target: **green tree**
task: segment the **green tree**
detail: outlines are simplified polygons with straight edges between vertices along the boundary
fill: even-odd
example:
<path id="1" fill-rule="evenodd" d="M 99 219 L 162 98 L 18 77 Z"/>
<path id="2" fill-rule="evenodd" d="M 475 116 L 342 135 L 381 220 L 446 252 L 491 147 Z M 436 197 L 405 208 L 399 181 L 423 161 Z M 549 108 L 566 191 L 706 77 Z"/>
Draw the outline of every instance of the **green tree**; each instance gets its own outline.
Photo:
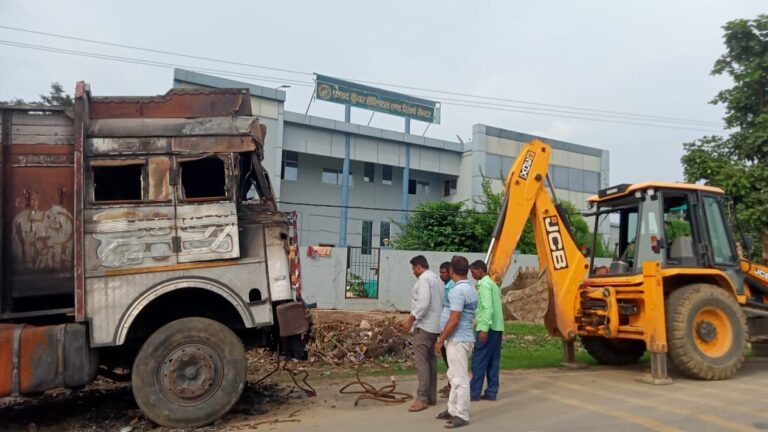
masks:
<path id="1" fill-rule="evenodd" d="M 493 233 L 498 217 L 501 212 L 504 198 L 503 192 L 494 193 L 491 180 L 483 175 L 481 182 L 482 195 L 475 200 L 477 207 L 485 209 L 484 213 L 480 218 L 482 222 L 484 231 L 488 233 L 488 245 L 490 242 L 490 238 Z M 535 241 L 531 222 L 527 221 L 518 243 L 516 250 L 523 254 L 536 254 Z"/>
<path id="2" fill-rule="evenodd" d="M 50 88 L 49 95 L 40 95 L 41 100 L 44 105 L 65 106 L 74 106 L 74 101 L 70 95 L 66 94 L 62 85 L 58 82 L 52 82 Z"/>
<path id="3" fill-rule="evenodd" d="M 23 99 L 19 98 L 14 98 L 9 101 L 0 101 L 0 104 L 17 105 L 23 105 L 27 104 L 34 105 L 63 106 L 74 106 L 74 101 L 70 95 L 66 94 L 62 85 L 58 82 L 53 82 L 50 86 L 49 94 L 47 95 L 40 94 L 40 101 L 27 102 Z"/>
<path id="4" fill-rule="evenodd" d="M 560 202 L 568 216 L 573 230 L 574 240 L 577 246 L 581 248 L 586 248 L 591 250 L 593 246 L 593 235 L 590 231 L 589 226 L 587 222 L 576 207 L 570 201 L 561 200 Z M 595 257 L 610 257 L 611 255 L 605 241 L 598 235 L 594 253 Z"/>
<path id="5" fill-rule="evenodd" d="M 475 200 L 475 208 L 468 208 L 463 202 L 453 203 L 442 201 L 423 203 L 418 206 L 406 224 L 395 223 L 400 227 L 401 234 L 394 242 L 394 248 L 408 250 L 425 250 L 463 252 L 482 252 L 487 250 L 494 229 L 503 204 L 503 193 L 497 193 L 493 191 L 490 179 L 483 177 L 481 184 L 483 194 Z M 592 247 L 592 236 L 587 223 L 573 204 L 566 201 L 562 202 L 569 216 L 574 229 L 575 240 L 578 246 Z M 517 246 L 519 252 L 525 254 L 536 254 L 536 249 L 532 226 L 529 220 L 526 225 Z M 597 256 L 609 256 L 607 249 L 602 241 L 598 241 Z"/>
<path id="6" fill-rule="evenodd" d="M 490 233 L 477 212 L 465 207 L 464 202 L 452 203 L 444 201 L 433 201 L 419 204 L 411 215 L 407 223 L 403 224 L 395 222 L 400 228 L 400 234 L 394 241 L 394 247 L 398 249 L 462 252 L 476 252 L 484 250 L 490 241 Z"/>
<path id="7" fill-rule="evenodd" d="M 737 19 L 723 25 L 725 52 L 714 64 L 712 75 L 729 75 L 734 84 L 731 88 L 720 91 L 710 103 L 725 106 L 724 122 L 731 135 L 725 136 L 706 136 L 698 140 L 684 144 L 685 154 L 682 159 L 686 181 L 705 183 L 723 188 L 733 200 L 737 214 L 749 232 L 756 233 L 760 238 L 764 259 L 768 259 L 768 113 L 766 107 L 768 92 L 768 15 L 760 15 L 752 20 Z"/>

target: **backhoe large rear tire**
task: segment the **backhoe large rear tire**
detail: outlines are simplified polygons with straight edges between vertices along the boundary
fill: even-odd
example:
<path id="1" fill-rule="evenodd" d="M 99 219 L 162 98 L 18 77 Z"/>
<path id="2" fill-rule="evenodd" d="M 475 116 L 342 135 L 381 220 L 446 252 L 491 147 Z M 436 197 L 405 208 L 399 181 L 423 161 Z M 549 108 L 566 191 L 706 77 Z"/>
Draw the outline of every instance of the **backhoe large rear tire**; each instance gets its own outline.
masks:
<path id="1" fill-rule="evenodd" d="M 720 380 L 729 378 L 737 372 L 743 363 L 747 331 L 745 315 L 733 296 L 722 288 L 708 284 L 693 284 L 678 289 L 669 296 L 666 306 L 667 335 L 670 358 L 675 367 L 688 376 L 704 380 Z"/>
<path id="2" fill-rule="evenodd" d="M 230 329 L 218 322 L 204 318 L 193 317 L 176 320 L 160 328 L 147 339 L 136 357 L 132 371 L 132 383 L 135 400 L 146 416 L 155 423 L 168 427 L 197 427 L 213 422 L 230 410 L 240 397 L 246 381 L 246 357 L 242 342 Z"/>
<path id="3" fill-rule="evenodd" d="M 634 364 L 638 362 L 646 350 L 645 342 L 639 340 L 621 339 L 609 339 L 602 337 L 588 336 L 584 336 L 580 338 L 584 347 L 591 356 L 601 364 L 612 365 L 616 366 Z"/>

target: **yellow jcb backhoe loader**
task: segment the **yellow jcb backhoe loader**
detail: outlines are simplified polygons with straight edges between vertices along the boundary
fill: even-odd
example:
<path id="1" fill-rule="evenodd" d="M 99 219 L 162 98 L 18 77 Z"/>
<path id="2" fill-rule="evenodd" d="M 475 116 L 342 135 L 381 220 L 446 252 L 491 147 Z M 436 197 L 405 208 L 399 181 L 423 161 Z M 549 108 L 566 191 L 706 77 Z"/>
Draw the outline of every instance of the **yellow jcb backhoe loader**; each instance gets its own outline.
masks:
<path id="1" fill-rule="evenodd" d="M 526 221 L 531 217 L 541 270 L 547 272 L 549 287 L 549 305 L 544 322 L 550 334 L 563 338 L 565 362 L 574 362 L 574 342 L 578 336 L 590 355 L 603 364 L 621 365 L 637 362 L 647 349 L 651 355 L 651 375 L 645 380 L 658 384 L 668 383 L 667 355 L 679 370 L 691 377 L 707 380 L 727 379 L 737 372 L 743 362 L 746 343 L 760 344 L 768 340 L 768 268 L 739 258 L 725 211 L 725 193 L 719 188 L 681 183 L 650 182 L 606 188 L 589 199 L 595 223 L 593 249 L 599 238 L 598 223 L 606 218 L 619 222 L 619 238 L 611 265 L 594 267 L 594 258 L 586 258 L 573 239 L 567 213 L 557 202 L 555 191 L 547 176 L 551 154 L 551 147 L 537 139 L 523 147 L 506 178 L 504 204 L 496 226 L 486 260 L 490 275 L 499 282 L 506 273 Z M 750 249 L 751 238 L 743 238 L 745 248 Z"/>

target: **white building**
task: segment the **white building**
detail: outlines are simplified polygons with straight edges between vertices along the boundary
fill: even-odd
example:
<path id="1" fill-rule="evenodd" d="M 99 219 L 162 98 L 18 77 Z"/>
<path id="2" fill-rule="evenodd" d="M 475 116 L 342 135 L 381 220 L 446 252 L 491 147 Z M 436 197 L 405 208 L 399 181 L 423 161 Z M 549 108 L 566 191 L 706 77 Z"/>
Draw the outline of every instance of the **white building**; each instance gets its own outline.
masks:
<path id="1" fill-rule="evenodd" d="M 501 176 L 505 175 L 522 145 L 537 137 L 553 146 L 550 175 L 560 199 L 568 200 L 581 209 L 585 209 L 587 197 L 608 186 L 609 168 L 608 151 L 479 124 L 474 126 L 471 140 L 464 143 L 440 140 L 298 113 L 284 111 L 285 92 L 278 90 L 183 70 L 175 70 L 174 81 L 175 87 L 248 88 L 252 96 L 253 113 L 267 126 L 267 132 L 264 164 L 271 173 L 280 208 L 285 211 L 296 210 L 299 215 L 301 245 L 338 245 L 342 196 L 342 166 L 345 150 L 345 134 L 350 134 L 350 174 L 348 202 L 347 246 L 381 247 L 397 234 L 397 226 L 391 221 L 400 221 L 403 198 L 403 174 L 406 161 L 406 151 L 410 151 L 409 186 L 407 190 L 408 209 L 412 209 L 420 202 L 441 200 L 473 202 L 473 198 L 481 195 L 481 181 L 483 175 L 491 179 L 497 191 L 502 189 Z M 607 236 L 611 228 L 607 222 L 599 230 Z"/>

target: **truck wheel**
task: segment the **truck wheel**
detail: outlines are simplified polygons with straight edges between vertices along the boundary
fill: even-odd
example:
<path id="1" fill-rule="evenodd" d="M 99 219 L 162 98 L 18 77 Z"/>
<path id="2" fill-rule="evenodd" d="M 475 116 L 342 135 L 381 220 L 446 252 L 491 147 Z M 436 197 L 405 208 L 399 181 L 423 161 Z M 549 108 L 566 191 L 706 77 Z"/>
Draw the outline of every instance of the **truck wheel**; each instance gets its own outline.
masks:
<path id="1" fill-rule="evenodd" d="M 743 363 L 747 332 L 745 315 L 733 297 L 723 289 L 710 284 L 693 284 L 678 289 L 668 297 L 666 310 L 667 334 L 670 357 L 674 365 L 683 373 L 694 378 L 706 380 L 716 380 L 727 379 L 736 373 Z"/>
<path id="2" fill-rule="evenodd" d="M 132 373 L 133 394 L 138 405 L 147 417 L 157 424 L 168 427 L 197 427 L 213 422 L 230 410 L 242 393 L 246 379 L 246 358 L 242 342 L 229 328 L 213 320 L 195 317 L 176 320 L 162 327 L 151 335 L 142 346 L 134 362 Z"/>
<path id="3" fill-rule="evenodd" d="M 584 347 L 591 356 L 601 364 L 612 365 L 627 365 L 637 363 L 646 350 L 645 342 L 639 340 L 623 339 L 608 339 L 603 337 L 589 336 L 584 336 L 580 338 Z"/>

